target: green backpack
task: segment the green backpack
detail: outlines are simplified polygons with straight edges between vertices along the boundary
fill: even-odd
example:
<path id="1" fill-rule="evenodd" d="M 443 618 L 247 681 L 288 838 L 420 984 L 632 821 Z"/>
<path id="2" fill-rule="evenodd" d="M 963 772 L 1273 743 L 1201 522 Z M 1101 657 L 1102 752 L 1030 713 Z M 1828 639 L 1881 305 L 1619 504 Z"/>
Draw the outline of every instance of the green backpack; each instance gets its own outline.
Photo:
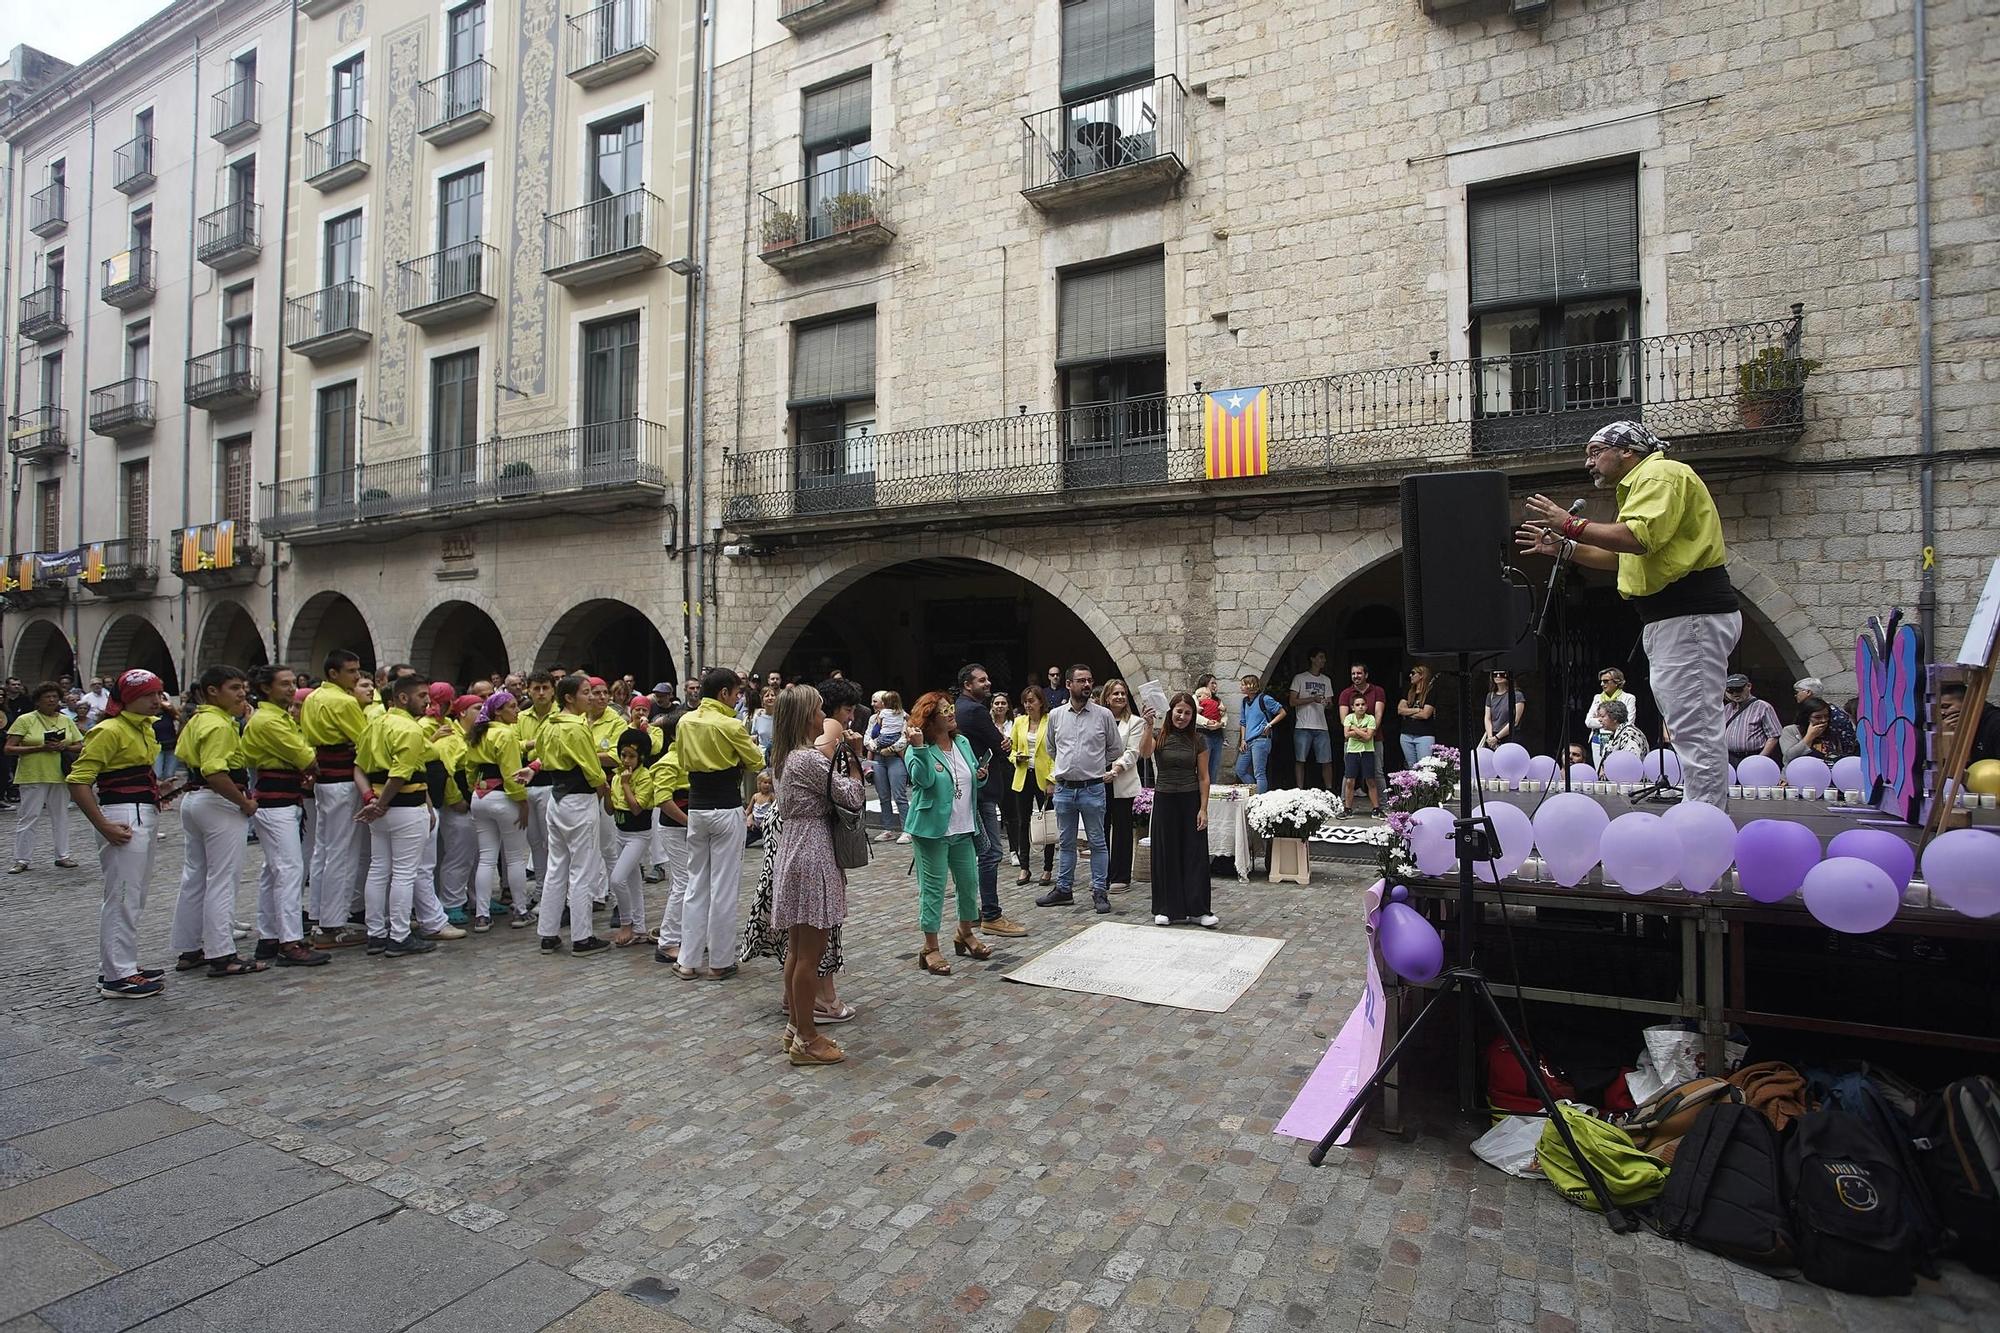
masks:
<path id="1" fill-rule="evenodd" d="M 1669 1168 L 1659 1159 L 1639 1150 L 1625 1130 L 1564 1106 L 1558 1106 L 1581 1152 L 1602 1177 L 1614 1204 L 1625 1208 L 1652 1200 L 1664 1190 Z M 1598 1212 L 1599 1202 L 1552 1121 L 1543 1128 L 1536 1149 L 1541 1172 L 1572 1202 Z"/>

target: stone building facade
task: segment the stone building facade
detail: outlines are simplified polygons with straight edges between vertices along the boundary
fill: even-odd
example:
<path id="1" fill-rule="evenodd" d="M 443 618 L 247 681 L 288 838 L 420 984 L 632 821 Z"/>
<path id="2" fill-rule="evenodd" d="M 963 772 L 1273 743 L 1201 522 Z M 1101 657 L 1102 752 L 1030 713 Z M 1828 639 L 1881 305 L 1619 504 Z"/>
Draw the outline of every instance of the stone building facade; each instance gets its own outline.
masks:
<path id="1" fill-rule="evenodd" d="M 1021 608 L 1053 596 L 1082 623 L 1012 652 L 1016 674 L 1073 645 L 1102 672 L 1185 683 L 1202 671 L 1288 674 L 1310 640 L 1394 672 L 1400 659 L 1398 480 L 1412 471 L 1504 467 L 1518 492 L 1582 495 L 1581 445 L 1603 421 L 1636 415 L 1675 441 L 1716 492 L 1749 625 L 1739 657 L 1770 695 L 1808 672 L 1851 694 L 1853 634 L 1869 614 L 1918 610 L 1922 589 L 1912 15 L 1896 0 L 1630 6 L 1555 0 L 1524 19 L 1506 4 L 1355 0 L 1313 6 L 975 0 L 944 17 L 855 0 L 757 0 L 720 14 L 704 407 L 711 531 L 734 552 L 711 566 L 709 660 L 896 674 L 879 645 L 950 626 L 953 589 L 1006 570 Z M 1972 0 L 1930 6 L 1936 638 L 1954 646 L 1994 553 L 1996 397 L 1990 127 L 2000 16 Z M 1200 387 L 1268 386 L 1268 476 L 1205 481 Z M 1637 629 L 1604 587 L 1585 588 L 1563 650 L 1586 673 L 1628 654 Z M 827 381 L 827 329 L 866 337 L 867 365 L 848 347 Z M 865 76 L 862 110 L 827 106 Z M 839 175 L 811 198 L 811 170 Z"/>

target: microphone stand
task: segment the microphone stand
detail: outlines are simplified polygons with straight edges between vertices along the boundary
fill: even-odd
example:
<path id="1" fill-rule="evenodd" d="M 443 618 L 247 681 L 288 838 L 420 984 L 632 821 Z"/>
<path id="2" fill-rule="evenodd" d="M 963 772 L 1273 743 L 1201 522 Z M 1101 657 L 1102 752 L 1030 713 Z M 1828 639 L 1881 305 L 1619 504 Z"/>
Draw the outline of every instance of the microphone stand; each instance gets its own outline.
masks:
<path id="1" fill-rule="evenodd" d="M 1566 577 L 1572 562 L 1575 542 L 1567 538 L 1559 538 L 1559 544 L 1544 591 L 1543 599 L 1531 631 L 1533 636 L 1551 655 L 1556 665 L 1556 685 L 1560 714 L 1555 743 L 1555 750 L 1562 788 L 1566 793 L 1572 789 L 1567 742 L 1570 705 L 1566 695 L 1569 674 L 1562 653 L 1560 619 L 1557 624 L 1557 639 L 1550 640 L 1548 628 L 1558 602 L 1566 593 Z M 1572 507 L 1572 513 L 1581 508 L 1582 500 Z"/>

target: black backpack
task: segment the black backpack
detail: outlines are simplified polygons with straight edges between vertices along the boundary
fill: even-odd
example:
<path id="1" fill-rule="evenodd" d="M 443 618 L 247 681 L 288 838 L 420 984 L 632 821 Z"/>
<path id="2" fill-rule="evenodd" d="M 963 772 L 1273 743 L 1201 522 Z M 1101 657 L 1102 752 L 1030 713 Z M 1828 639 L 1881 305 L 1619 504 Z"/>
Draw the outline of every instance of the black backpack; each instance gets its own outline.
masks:
<path id="1" fill-rule="evenodd" d="M 1819 1285 L 1863 1295 L 1904 1295 L 1913 1290 L 1921 1256 L 1919 1212 L 1912 1195 L 1923 1186 L 1906 1178 L 1894 1155 L 1859 1118 L 1833 1107 L 1821 1107 L 1794 1123 L 1785 1155 L 1785 1178 L 1791 1213 L 1795 1260 L 1806 1277 Z"/>
<path id="2" fill-rule="evenodd" d="M 2000 1274 L 2000 1088 L 1990 1077 L 1978 1076 L 1957 1081 L 1924 1100 L 1917 1119 L 1916 1132 L 1929 1146 L 1924 1158 L 1926 1180 L 1944 1225 L 1957 1235 L 1953 1252 L 1970 1267 L 1985 1274 Z"/>
<path id="3" fill-rule="evenodd" d="M 1747 1265 L 1769 1271 L 1792 1272 L 1793 1242 L 1783 1194 L 1783 1154 L 1778 1136 L 1762 1113 L 1740 1103 L 1715 1102 L 1702 1111 L 1691 1129 L 1680 1139 L 1668 1183 L 1656 1206 L 1654 1225 L 1669 1239 L 1687 1242 Z"/>

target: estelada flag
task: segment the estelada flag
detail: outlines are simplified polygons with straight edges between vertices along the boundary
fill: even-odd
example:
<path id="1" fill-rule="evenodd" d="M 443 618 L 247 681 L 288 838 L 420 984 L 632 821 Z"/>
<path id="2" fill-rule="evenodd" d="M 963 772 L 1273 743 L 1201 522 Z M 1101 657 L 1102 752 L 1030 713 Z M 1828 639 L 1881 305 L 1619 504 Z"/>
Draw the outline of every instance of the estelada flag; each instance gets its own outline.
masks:
<path id="1" fill-rule="evenodd" d="M 1231 389 L 1205 394 L 1204 412 L 1205 477 L 1210 480 L 1267 475 L 1267 456 L 1269 389 L 1260 387 Z"/>

